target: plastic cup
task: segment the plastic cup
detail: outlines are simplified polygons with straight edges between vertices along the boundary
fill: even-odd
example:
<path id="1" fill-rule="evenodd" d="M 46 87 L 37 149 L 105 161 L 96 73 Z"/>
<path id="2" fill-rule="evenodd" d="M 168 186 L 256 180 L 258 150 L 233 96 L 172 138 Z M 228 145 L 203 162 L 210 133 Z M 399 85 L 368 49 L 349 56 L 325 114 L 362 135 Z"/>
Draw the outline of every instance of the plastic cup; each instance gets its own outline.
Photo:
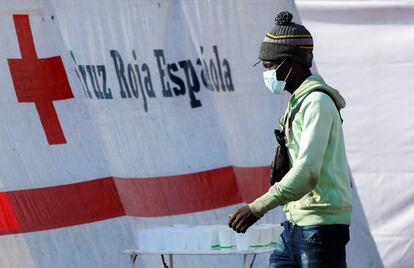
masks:
<path id="1" fill-rule="evenodd" d="M 153 229 L 148 229 L 140 230 L 138 233 L 138 248 L 141 250 L 151 251 L 156 250 L 163 250 L 164 248 L 164 243 L 161 230 L 160 228 L 155 228 Z"/>
<path id="2" fill-rule="evenodd" d="M 232 230 L 227 227 L 228 228 L 221 228 L 218 232 L 220 248 L 232 248 L 234 245 L 234 234 Z"/>
<path id="3" fill-rule="evenodd" d="M 171 228 L 169 231 L 170 235 L 170 239 L 171 249 L 177 251 L 185 251 L 186 249 L 187 232 L 186 229 L 180 228 Z"/>
<path id="4" fill-rule="evenodd" d="M 139 230 L 138 233 L 137 237 L 138 247 L 139 250 L 149 250 L 149 245 L 148 245 L 150 237 L 149 234 L 148 230 L 144 229 L 145 230 Z"/>
<path id="5" fill-rule="evenodd" d="M 266 246 L 270 244 L 272 240 L 273 232 L 272 227 L 274 226 L 270 224 L 260 224 L 255 227 L 259 230 L 259 234 L 260 240 L 259 245 L 262 246 Z"/>
<path id="6" fill-rule="evenodd" d="M 249 247 L 259 247 L 260 245 L 260 231 L 256 226 L 253 226 L 249 229 L 248 233 L 249 231 Z"/>
<path id="7" fill-rule="evenodd" d="M 165 236 L 164 234 L 166 229 L 169 229 L 165 227 L 159 227 L 161 228 L 156 228 L 151 230 L 150 235 L 151 235 L 150 240 L 152 242 L 149 242 L 153 245 L 152 248 L 154 250 L 165 250 L 166 244 Z"/>
<path id="8" fill-rule="evenodd" d="M 198 239 L 198 250 L 205 251 L 213 250 L 212 249 L 213 247 L 217 247 L 219 246 L 217 230 L 212 226 L 202 225 L 204 226 L 197 226 L 196 230 Z"/>
<path id="9" fill-rule="evenodd" d="M 171 251 L 174 250 L 174 246 L 172 236 L 172 232 L 173 228 L 171 227 L 166 227 L 162 229 L 162 235 L 164 243 L 164 246 L 165 250 Z"/>
<path id="10" fill-rule="evenodd" d="M 237 250 L 241 251 L 244 250 L 248 250 L 249 246 L 249 232 L 245 232 L 247 233 L 237 233 L 235 234 L 236 246 Z"/>
<path id="11" fill-rule="evenodd" d="M 276 244 L 279 239 L 279 238 L 282 233 L 284 229 L 284 227 L 278 224 L 277 224 L 272 227 L 272 243 Z"/>
<path id="12" fill-rule="evenodd" d="M 198 232 L 197 228 L 189 228 L 187 231 L 187 238 L 186 245 L 186 249 L 190 251 L 195 251 L 199 250 L 199 241 Z"/>
<path id="13" fill-rule="evenodd" d="M 260 245 L 263 246 L 267 246 L 271 244 L 273 236 L 273 226 L 269 225 L 262 225 L 260 229 Z"/>

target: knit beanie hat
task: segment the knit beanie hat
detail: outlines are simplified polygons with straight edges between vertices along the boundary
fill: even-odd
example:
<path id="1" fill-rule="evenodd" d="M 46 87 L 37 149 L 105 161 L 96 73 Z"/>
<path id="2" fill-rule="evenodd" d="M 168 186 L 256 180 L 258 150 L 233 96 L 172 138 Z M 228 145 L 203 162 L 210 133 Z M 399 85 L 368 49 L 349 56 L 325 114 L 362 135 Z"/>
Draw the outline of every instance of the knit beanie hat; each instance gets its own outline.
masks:
<path id="1" fill-rule="evenodd" d="M 269 33 L 267 33 L 261 44 L 259 55 L 259 59 L 267 61 L 273 61 L 282 60 L 286 58 L 289 58 L 301 63 L 307 67 L 311 67 L 313 55 L 312 53 L 313 47 L 313 40 L 309 31 L 302 25 L 292 22 L 293 15 L 289 11 L 284 11 L 279 13 L 275 19 L 276 24 Z"/>

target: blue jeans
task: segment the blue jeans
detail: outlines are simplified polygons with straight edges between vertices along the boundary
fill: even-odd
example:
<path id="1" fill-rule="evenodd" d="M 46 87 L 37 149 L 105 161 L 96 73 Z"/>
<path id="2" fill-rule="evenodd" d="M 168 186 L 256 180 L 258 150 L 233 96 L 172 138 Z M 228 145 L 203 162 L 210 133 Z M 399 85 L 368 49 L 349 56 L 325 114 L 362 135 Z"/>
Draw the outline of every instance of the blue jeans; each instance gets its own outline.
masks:
<path id="1" fill-rule="evenodd" d="M 349 226 L 340 224 L 336 225 L 325 225 L 299 226 L 293 225 L 287 221 L 283 223 L 284 229 L 270 258 L 269 268 L 346 268 L 346 259 L 345 246 L 349 240 Z"/>

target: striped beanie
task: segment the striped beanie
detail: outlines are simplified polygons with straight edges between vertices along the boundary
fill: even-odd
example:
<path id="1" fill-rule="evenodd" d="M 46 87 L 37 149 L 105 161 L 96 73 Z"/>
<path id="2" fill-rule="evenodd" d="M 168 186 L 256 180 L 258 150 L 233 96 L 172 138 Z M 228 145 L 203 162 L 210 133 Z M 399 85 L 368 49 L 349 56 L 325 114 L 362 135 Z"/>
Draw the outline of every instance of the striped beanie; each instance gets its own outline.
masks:
<path id="1" fill-rule="evenodd" d="M 302 25 L 292 22 L 293 15 L 288 11 L 284 11 L 279 13 L 275 19 L 276 24 L 271 31 L 267 33 L 260 47 L 259 58 L 266 61 L 273 61 L 282 60 L 286 58 L 289 58 L 301 63 L 307 67 L 311 67 L 313 55 L 312 53 L 313 47 L 313 40 L 309 31 Z"/>

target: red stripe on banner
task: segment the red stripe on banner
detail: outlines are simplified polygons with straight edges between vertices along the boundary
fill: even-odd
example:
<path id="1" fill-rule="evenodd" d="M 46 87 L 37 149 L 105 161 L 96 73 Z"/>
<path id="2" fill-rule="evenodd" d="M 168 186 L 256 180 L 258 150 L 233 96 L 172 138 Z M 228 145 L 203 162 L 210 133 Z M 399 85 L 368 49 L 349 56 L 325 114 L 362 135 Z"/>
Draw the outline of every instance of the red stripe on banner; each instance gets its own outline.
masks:
<path id="1" fill-rule="evenodd" d="M 112 218 L 125 215 L 122 204 L 120 201 L 114 182 L 112 178 L 104 178 L 96 180 L 59 186 L 8 192 L 9 198 L 20 226 L 20 232 L 25 232 L 42 230 L 87 223 Z"/>
<path id="2" fill-rule="evenodd" d="M 126 215 L 146 217 L 167 216 L 208 210 L 250 201 L 267 191 L 268 187 L 268 167 L 243 168 L 237 167 L 224 167 L 217 169 L 189 174 L 154 178 L 103 178 L 85 182 L 58 186 L 14 191 L 6 193 L 0 195 L 0 234 L 27 232 L 37 231 L 88 223 Z"/>
<path id="3" fill-rule="evenodd" d="M 120 193 L 127 215 L 136 216 L 160 216 L 173 215 L 200 211 L 222 207 L 242 202 L 234 171 L 232 167 L 226 167 L 209 171 L 183 175 L 149 179 L 119 179 L 116 183 Z"/>
<path id="4" fill-rule="evenodd" d="M 9 201 L 8 194 L 6 193 L 0 193 L 0 233 L 4 234 L 11 233 L 18 231 L 20 230 L 19 225 L 17 221 L 16 216 L 13 210 Z"/>
<path id="5" fill-rule="evenodd" d="M 236 176 L 240 192 L 243 202 L 251 202 L 268 191 L 270 186 L 270 166 L 263 167 L 246 168 L 240 167 L 234 167 L 235 175 Z"/>

